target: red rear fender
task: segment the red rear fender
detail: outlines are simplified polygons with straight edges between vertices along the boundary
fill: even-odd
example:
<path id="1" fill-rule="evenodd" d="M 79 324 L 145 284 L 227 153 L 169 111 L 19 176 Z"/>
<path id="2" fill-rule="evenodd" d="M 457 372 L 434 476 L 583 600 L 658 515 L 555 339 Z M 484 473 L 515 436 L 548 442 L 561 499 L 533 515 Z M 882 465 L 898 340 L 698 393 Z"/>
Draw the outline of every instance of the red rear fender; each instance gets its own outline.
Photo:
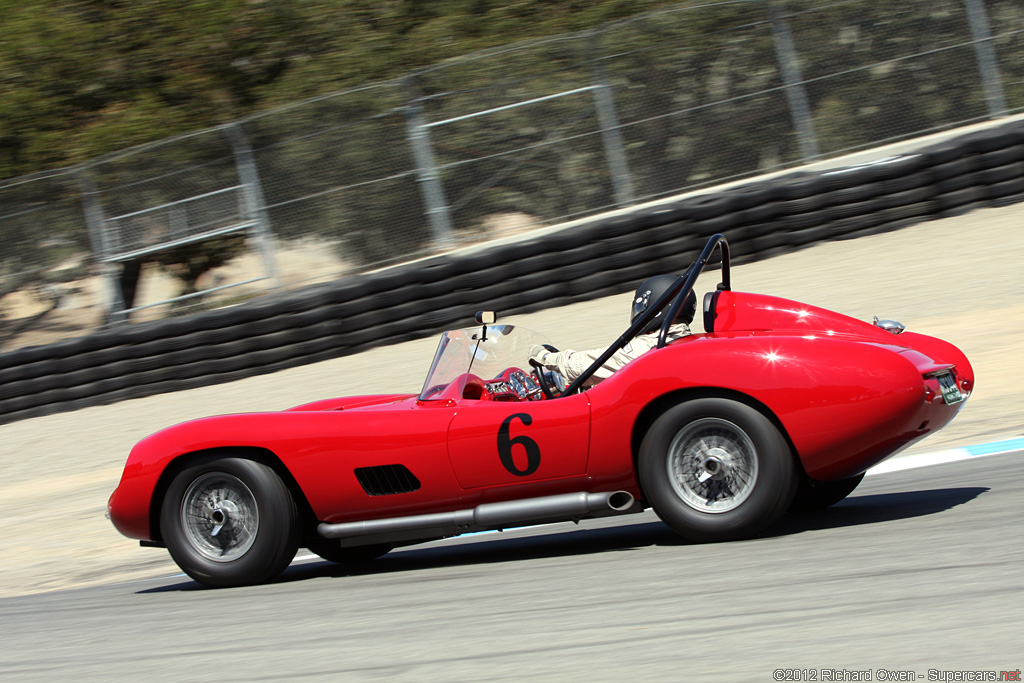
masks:
<path id="1" fill-rule="evenodd" d="M 899 335 L 898 339 L 929 358 L 937 364 L 951 364 L 955 366 L 956 374 L 970 384 L 968 388 L 973 387 L 974 379 L 973 367 L 964 353 L 957 346 L 938 338 L 908 331 Z"/>
<path id="2" fill-rule="evenodd" d="M 888 454 L 878 455 L 892 439 L 904 438 L 920 424 L 925 392 L 922 377 L 914 365 L 889 346 L 824 336 L 775 336 L 751 334 L 732 338 L 695 335 L 661 350 L 649 352 L 591 391 L 593 408 L 592 463 L 613 467 L 617 450 L 634 448 L 629 430 L 623 430 L 621 424 L 636 424 L 642 410 L 672 394 L 681 399 L 696 395 L 742 395 L 767 408 L 788 436 L 807 472 L 820 478 L 840 478 L 857 473 Z"/>
<path id="3" fill-rule="evenodd" d="M 893 335 L 869 323 L 840 313 L 779 297 L 741 292 L 724 291 L 718 292 L 713 326 L 715 335 L 745 332 L 771 331 L 777 334 L 842 336 L 853 335 L 864 340 L 885 343 L 899 343 Z"/>

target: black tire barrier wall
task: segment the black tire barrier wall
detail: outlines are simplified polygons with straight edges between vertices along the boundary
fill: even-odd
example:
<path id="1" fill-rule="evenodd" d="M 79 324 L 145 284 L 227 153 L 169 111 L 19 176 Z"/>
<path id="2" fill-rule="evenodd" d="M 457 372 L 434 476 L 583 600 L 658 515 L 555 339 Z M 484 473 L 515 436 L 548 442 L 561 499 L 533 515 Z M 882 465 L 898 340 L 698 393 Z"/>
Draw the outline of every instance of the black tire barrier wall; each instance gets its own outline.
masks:
<path id="1" fill-rule="evenodd" d="M 107 329 L 86 336 L 0 354 L 0 423 L 243 378 L 353 353 L 378 345 L 424 337 L 450 327 L 466 327 L 474 311 L 487 308 L 509 315 L 627 291 L 644 278 L 659 272 L 679 272 L 694 259 L 710 235 L 720 231 L 728 237 L 736 262 L 765 258 L 826 240 L 845 239 L 894 230 L 926 220 L 963 214 L 978 207 L 1001 206 L 1024 200 L 1024 122 L 1014 122 L 920 148 L 916 152 L 866 164 L 822 172 L 796 172 L 767 181 L 760 180 L 618 215 L 599 217 L 550 234 L 460 255 L 447 255 L 284 294 L 267 296 L 243 305 L 176 318 Z"/>

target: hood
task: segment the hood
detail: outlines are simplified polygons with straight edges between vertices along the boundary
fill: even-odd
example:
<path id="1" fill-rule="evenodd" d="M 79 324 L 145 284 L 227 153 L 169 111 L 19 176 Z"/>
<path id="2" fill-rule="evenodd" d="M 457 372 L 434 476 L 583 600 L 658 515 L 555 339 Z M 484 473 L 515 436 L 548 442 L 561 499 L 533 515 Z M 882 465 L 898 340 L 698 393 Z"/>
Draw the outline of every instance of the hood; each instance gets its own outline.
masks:
<path id="1" fill-rule="evenodd" d="M 414 397 L 414 394 L 387 394 L 385 395 L 368 395 L 328 399 L 307 403 L 287 409 L 287 411 L 321 411 L 344 410 L 391 404 Z"/>

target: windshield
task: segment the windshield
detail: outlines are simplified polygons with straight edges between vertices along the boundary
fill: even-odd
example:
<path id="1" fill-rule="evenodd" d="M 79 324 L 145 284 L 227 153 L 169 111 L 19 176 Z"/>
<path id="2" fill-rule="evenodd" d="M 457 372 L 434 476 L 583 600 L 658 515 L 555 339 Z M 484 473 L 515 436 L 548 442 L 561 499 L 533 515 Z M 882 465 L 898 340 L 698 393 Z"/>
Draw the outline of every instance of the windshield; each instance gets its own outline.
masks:
<path id="1" fill-rule="evenodd" d="M 529 372 L 529 353 L 534 344 L 549 344 L 548 338 L 528 329 L 512 325 L 491 325 L 459 330 L 448 331 L 443 333 L 419 398 L 423 400 L 435 400 L 451 394 L 444 391 L 454 380 L 464 384 L 468 377 L 468 373 L 485 380 L 493 379 L 509 368 L 519 368 Z"/>

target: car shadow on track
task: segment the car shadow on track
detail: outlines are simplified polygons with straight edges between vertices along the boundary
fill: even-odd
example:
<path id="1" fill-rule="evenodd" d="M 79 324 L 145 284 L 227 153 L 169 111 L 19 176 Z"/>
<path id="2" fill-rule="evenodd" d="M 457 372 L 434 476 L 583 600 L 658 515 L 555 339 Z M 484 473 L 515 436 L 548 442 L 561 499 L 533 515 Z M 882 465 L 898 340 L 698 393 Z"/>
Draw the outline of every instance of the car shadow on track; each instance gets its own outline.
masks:
<path id="1" fill-rule="evenodd" d="M 894 521 L 940 513 L 971 501 L 991 489 L 987 487 L 960 487 L 880 494 L 854 495 L 829 508 L 815 512 L 786 515 L 762 535 L 768 537 L 790 535 L 804 532 Z"/>
<path id="2" fill-rule="evenodd" d="M 544 532 L 538 534 L 536 529 L 511 530 L 502 534 L 487 534 L 471 539 L 461 537 L 439 546 L 408 546 L 376 560 L 341 565 L 323 561 L 294 564 L 273 582 L 284 583 L 324 577 L 344 577 L 414 571 L 429 568 L 461 566 L 616 552 L 626 552 L 649 546 L 678 546 L 692 544 L 673 532 L 649 511 L 640 516 L 630 516 L 606 520 L 603 527 L 567 527 L 568 523 L 543 527 Z M 762 538 L 790 536 L 806 532 L 896 521 L 940 513 L 971 501 L 990 489 L 984 487 L 962 487 L 919 491 L 853 496 L 828 509 L 812 513 L 785 516 L 762 534 Z M 197 590 L 203 587 L 189 580 L 169 585 L 138 591 L 142 593 Z"/>

